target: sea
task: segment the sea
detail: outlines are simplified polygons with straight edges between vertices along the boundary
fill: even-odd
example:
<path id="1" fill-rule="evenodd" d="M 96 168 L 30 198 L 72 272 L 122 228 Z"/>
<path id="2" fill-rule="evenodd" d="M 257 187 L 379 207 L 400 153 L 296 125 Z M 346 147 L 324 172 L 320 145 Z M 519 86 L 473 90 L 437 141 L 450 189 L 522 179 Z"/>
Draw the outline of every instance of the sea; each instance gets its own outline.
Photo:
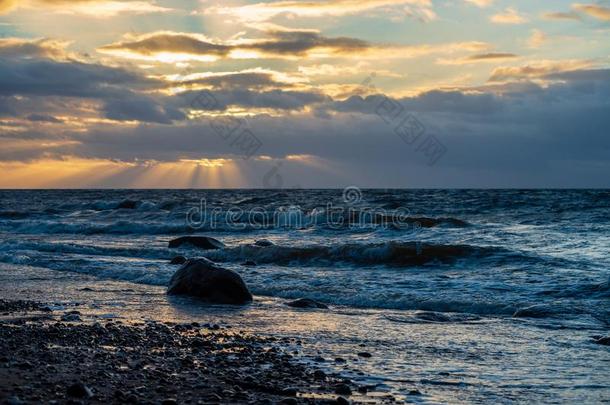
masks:
<path id="1" fill-rule="evenodd" d="M 0 190 L 0 278 L 2 295 L 14 298 L 53 292 L 64 300 L 57 305 L 81 304 L 102 307 L 108 317 L 135 317 L 189 322 L 207 320 L 236 326 L 251 333 L 298 338 L 295 350 L 318 365 L 378 392 L 362 398 L 420 403 L 597 403 L 610 401 L 610 347 L 594 343 L 596 338 L 610 334 L 610 190 L 401 190 L 348 188 L 331 190 Z M 252 304 L 236 308 L 209 305 L 190 298 L 181 299 L 165 296 L 165 287 L 178 266 L 169 263 L 177 254 L 189 258 L 204 257 L 240 274 L 256 298 Z M 182 236 L 207 236 L 219 239 L 226 247 L 215 250 L 203 250 L 187 245 L 170 249 L 167 242 Z M 329 309 L 297 309 L 286 306 L 286 301 L 305 297 L 329 305 Z M 109 291 L 125 291 L 121 300 Z"/>

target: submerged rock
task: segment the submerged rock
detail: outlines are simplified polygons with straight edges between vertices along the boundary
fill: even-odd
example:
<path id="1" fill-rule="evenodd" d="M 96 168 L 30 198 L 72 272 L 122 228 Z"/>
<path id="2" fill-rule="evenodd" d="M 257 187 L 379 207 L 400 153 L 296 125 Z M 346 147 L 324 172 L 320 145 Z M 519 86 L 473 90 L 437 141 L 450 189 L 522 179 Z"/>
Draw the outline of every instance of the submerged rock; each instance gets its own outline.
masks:
<path id="1" fill-rule="evenodd" d="M 244 266 L 256 266 L 256 263 L 255 262 L 251 260 L 248 260 L 244 262 L 241 264 Z"/>
<path id="2" fill-rule="evenodd" d="M 254 243 L 256 246 L 265 247 L 273 246 L 274 244 L 274 243 L 266 239 L 260 239 L 262 240 L 258 240 Z"/>
<path id="3" fill-rule="evenodd" d="M 184 264 L 187 260 L 187 258 L 183 256 L 177 256 L 172 259 L 171 258 L 170 264 L 176 265 L 180 265 Z"/>
<path id="4" fill-rule="evenodd" d="M 513 315 L 513 317 L 518 318 L 542 318 L 550 316 L 552 314 L 552 310 L 548 306 L 542 305 L 534 305 L 528 307 L 517 309 Z"/>
<path id="5" fill-rule="evenodd" d="M 344 395 L 348 396 L 352 394 L 352 391 L 350 387 L 346 384 L 340 384 L 336 386 L 335 387 L 335 393 L 339 394 L 340 395 Z"/>
<path id="6" fill-rule="evenodd" d="M 211 261 L 203 258 L 188 261 L 173 275 L 170 281 L 167 293 L 175 295 L 188 295 L 200 298 L 210 303 L 239 305 L 251 302 L 253 298 L 242 278 L 236 273 L 228 269 L 222 268 Z"/>
<path id="7" fill-rule="evenodd" d="M 603 345 L 610 346 L 610 334 L 609 336 L 606 336 L 596 337 L 597 338 L 593 341 L 597 344 Z"/>
<path id="8" fill-rule="evenodd" d="M 195 247 L 208 250 L 213 249 L 221 249 L 225 247 L 223 243 L 215 238 L 203 236 L 187 236 L 174 239 L 169 242 L 169 248 L 176 248 L 181 246 L 184 244 L 189 244 Z"/>
<path id="9" fill-rule="evenodd" d="M 81 320 L 79 314 L 75 313 L 66 313 L 68 314 L 64 314 L 61 318 L 61 321 L 68 322 L 80 322 Z"/>
<path id="10" fill-rule="evenodd" d="M 118 204 L 116 208 L 119 209 L 133 209 L 137 208 L 138 204 L 140 204 L 136 201 L 130 200 L 124 200 Z"/>
<path id="11" fill-rule="evenodd" d="M 298 308 L 311 308 L 324 309 L 328 309 L 328 306 L 324 304 L 314 300 L 306 298 L 302 298 L 297 300 L 286 303 L 286 305 L 291 307 Z"/>

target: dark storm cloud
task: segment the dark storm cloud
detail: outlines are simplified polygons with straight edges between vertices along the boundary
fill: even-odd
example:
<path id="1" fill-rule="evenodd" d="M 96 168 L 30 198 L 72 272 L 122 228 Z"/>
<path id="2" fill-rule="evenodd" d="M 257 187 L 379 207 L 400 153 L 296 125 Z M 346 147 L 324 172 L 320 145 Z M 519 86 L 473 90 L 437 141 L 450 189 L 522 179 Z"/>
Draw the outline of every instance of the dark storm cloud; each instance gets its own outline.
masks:
<path id="1" fill-rule="evenodd" d="M 235 89 L 229 89 L 227 90 L 216 90 L 208 93 L 214 97 L 214 102 L 204 105 L 196 103 L 184 104 L 184 106 L 204 110 L 224 110 L 230 106 L 235 106 L 245 108 L 262 108 L 284 110 L 300 110 L 309 105 L 323 102 L 331 98 L 321 93 L 310 91 L 288 91 L 280 90 L 258 91 Z M 179 97 L 186 101 L 195 100 L 201 92 L 196 91 L 182 93 Z"/>
<path id="2" fill-rule="evenodd" d="M 103 112 L 106 118 L 121 120 L 135 120 L 168 124 L 175 120 L 185 119 L 184 114 L 175 108 L 161 96 L 155 97 L 139 95 L 138 90 L 153 90 L 164 85 L 159 81 L 145 78 L 137 73 L 98 64 L 91 64 L 74 61 L 56 61 L 51 59 L 29 58 L 25 59 L 0 57 L 0 113 L 7 115 L 17 115 L 16 111 L 4 106 L 9 102 L 11 95 L 30 98 L 79 98 L 102 102 L 104 106 Z"/>
<path id="3" fill-rule="evenodd" d="M 44 114 L 30 114 L 27 118 L 29 121 L 36 122 L 58 123 L 62 123 L 63 121 L 57 118 L 50 115 Z"/>
<path id="4" fill-rule="evenodd" d="M 498 111 L 503 108 L 503 102 L 490 94 L 467 94 L 460 91 L 438 91 L 436 90 L 423 93 L 417 96 L 395 100 L 406 109 L 415 112 L 441 112 L 465 114 L 490 114 Z M 340 112 L 357 112 L 367 114 L 376 114 L 387 96 L 381 95 L 372 95 L 364 98 L 359 96 L 354 96 L 342 101 L 333 101 L 327 105 L 320 107 Z"/>
<path id="5" fill-rule="evenodd" d="M 452 92 L 431 92 L 398 101 L 425 125 L 427 133 L 435 135 L 449 149 L 445 158 L 434 168 L 428 168 L 413 147 L 406 144 L 395 134 L 393 125 L 388 125 L 379 118 L 369 104 L 382 100 L 383 95 L 364 99 L 353 97 L 342 102 L 320 103 L 330 111 L 345 111 L 328 119 L 305 113 L 278 118 L 262 115 L 247 120 L 252 130 L 263 144 L 260 153 L 282 160 L 286 155 L 306 154 L 340 165 L 353 183 L 357 178 L 360 184 L 399 186 L 479 187 L 484 186 L 523 187 L 527 186 L 608 185 L 604 170 L 610 168 L 610 140 L 605 132 L 610 125 L 610 116 L 607 112 L 610 89 L 602 73 L 583 73 L 568 73 L 563 83 L 550 84 L 547 88 L 521 86 L 521 92 L 484 94 Z M 205 118 L 173 127 L 169 137 L 166 127 L 154 125 L 131 128 L 101 127 L 86 134 L 74 134 L 69 138 L 78 142 L 68 149 L 77 156 L 131 161 L 144 160 L 174 161 L 183 158 L 201 158 L 238 157 L 230 143 L 218 136 Z M 325 177 L 302 178 L 298 183 L 313 186 L 330 186 Z M 298 163 L 285 160 L 284 165 L 287 171 Z"/>
<path id="6" fill-rule="evenodd" d="M 103 107 L 104 114 L 107 118 L 120 121 L 138 121 L 165 124 L 170 124 L 174 121 L 182 120 L 186 118 L 184 113 L 178 109 L 171 106 L 169 102 L 163 103 L 159 100 L 147 96 L 131 94 L 126 97 L 106 101 Z"/>
<path id="7" fill-rule="evenodd" d="M 99 98 L 122 95 L 126 86 L 133 87 L 154 85 L 153 81 L 143 78 L 135 73 L 121 69 L 109 67 L 97 64 L 88 64 L 75 61 L 63 62 L 46 59 L 28 59 L 18 60 L 11 58 L 0 57 L 0 95 L 24 95 Z"/>

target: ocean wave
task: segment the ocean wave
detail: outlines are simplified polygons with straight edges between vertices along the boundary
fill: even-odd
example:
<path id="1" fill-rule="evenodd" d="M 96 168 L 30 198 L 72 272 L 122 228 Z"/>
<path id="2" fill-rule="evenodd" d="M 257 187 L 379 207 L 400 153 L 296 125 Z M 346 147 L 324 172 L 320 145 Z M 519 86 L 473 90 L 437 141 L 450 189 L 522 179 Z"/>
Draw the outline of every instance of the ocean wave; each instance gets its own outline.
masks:
<path id="1" fill-rule="evenodd" d="M 192 233 L 196 231 L 185 223 L 165 223 L 151 222 L 147 223 L 124 220 L 108 223 L 80 222 L 59 222 L 46 220 L 48 221 L 12 221 L 8 223 L 2 223 L 0 226 L 11 230 L 15 232 L 30 234 L 78 234 L 83 235 L 106 234 L 140 234 L 144 235 L 157 234 L 173 234 Z"/>
<path id="2" fill-rule="evenodd" d="M 441 263 L 452 263 L 461 258 L 470 257 L 489 257 L 493 255 L 505 253 L 504 249 L 493 247 L 484 247 L 468 245 L 447 245 L 413 242 L 388 242 L 380 243 L 359 244 L 355 243 L 326 246 L 322 245 L 300 246 L 275 246 L 262 247 L 249 244 L 206 252 L 205 256 L 210 259 L 221 262 L 230 262 L 251 260 L 257 263 L 266 264 L 286 265 L 297 264 L 301 265 L 332 264 L 341 262 L 364 265 L 411 266 L 421 265 L 434 262 Z"/>
<path id="3" fill-rule="evenodd" d="M 10 211 L 0 211 L 0 219 L 23 219 L 28 218 L 31 214 L 30 212 Z"/>
<path id="4" fill-rule="evenodd" d="M 5 252 L 35 252 L 50 253 L 71 254 L 97 256 L 124 257 L 143 259 L 162 259 L 169 260 L 173 254 L 170 250 L 163 247 L 120 247 L 106 246 L 84 245 L 75 243 L 57 242 L 35 241 L 26 240 L 24 241 L 12 241 L 2 241 L 0 244 L 0 251 Z"/>

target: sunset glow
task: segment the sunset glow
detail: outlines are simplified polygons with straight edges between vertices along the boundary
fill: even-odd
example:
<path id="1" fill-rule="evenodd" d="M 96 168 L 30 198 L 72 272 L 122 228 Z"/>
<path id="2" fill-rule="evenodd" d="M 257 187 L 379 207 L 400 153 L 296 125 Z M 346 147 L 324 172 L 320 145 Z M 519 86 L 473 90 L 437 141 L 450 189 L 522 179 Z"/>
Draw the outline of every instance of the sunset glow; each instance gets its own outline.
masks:
<path id="1" fill-rule="evenodd" d="M 416 1 L 412 0 L 252 1 L 224 2 L 185 0 L 110 1 L 106 0 L 0 0 L 0 187 L 55 187 L 127 185 L 131 187 L 210 187 L 220 184 L 230 187 L 262 187 L 279 162 L 283 182 L 313 187 L 348 185 L 402 187 L 510 187 L 607 185 L 610 145 L 607 138 L 610 72 L 610 4 L 605 1 L 577 3 L 567 0 L 540 2 L 497 0 Z"/>

